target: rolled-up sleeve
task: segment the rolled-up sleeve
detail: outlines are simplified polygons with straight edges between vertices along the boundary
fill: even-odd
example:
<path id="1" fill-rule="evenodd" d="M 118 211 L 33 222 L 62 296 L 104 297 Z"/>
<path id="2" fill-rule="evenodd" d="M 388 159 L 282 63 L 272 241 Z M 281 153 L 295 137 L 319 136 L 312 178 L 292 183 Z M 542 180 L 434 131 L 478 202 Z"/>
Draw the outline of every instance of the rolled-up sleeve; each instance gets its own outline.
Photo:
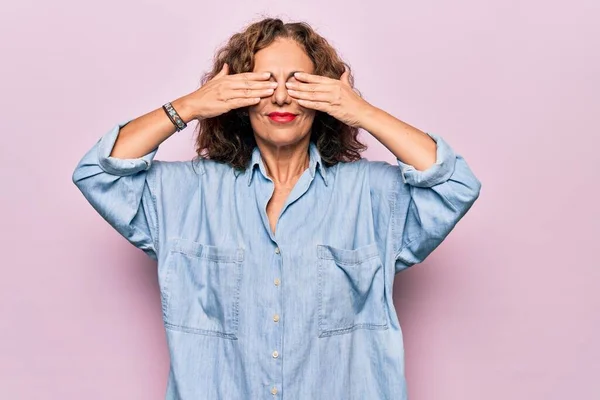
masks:
<path id="1" fill-rule="evenodd" d="M 396 272 L 421 262 L 443 241 L 472 206 L 480 194 L 481 183 L 471 170 L 463 157 L 455 152 L 441 136 L 427 133 L 436 143 L 436 162 L 426 170 L 421 171 L 397 159 L 400 170 L 399 178 L 394 188 L 391 228 L 396 262 Z"/>
<path id="2" fill-rule="evenodd" d="M 95 210 L 114 228 L 131 243 L 142 250 L 153 259 L 157 260 L 158 244 L 158 223 L 155 192 L 156 172 L 153 160 L 158 148 L 139 158 L 125 159 L 116 158 L 110 156 L 121 128 L 127 124 L 129 120 L 117 124 L 100 138 L 78 163 L 72 175 L 72 180 Z"/>
<path id="3" fill-rule="evenodd" d="M 373 198 L 378 200 L 373 204 L 384 204 L 381 199 L 388 202 L 388 206 L 377 206 L 377 213 L 389 214 L 387 233 L 380 236 L 388 238 L 388 245 L 392 247 L 396 273 L 406 268 L 421 262 L 437 248 L 471 207 L 479 196 L 482 183 L 474 175 L 463 157 L 455 152 L 451 146 L 439 135 L 427 133 L 436 143 L 436 159 L 434 164 L 425 170 L 418 170 L 413 166 L 396 159 L 396 165 L 382 162 L 370 162 L 370 179 Z"/>
<path id="4" fill-rule="evenodd" d="M 149 170 L 158 148 L 140 158 L 126 159 L 115 158 L 110 156 L 121 128 L 131 121 L 124 121 L 115 126 L 100 139 L 97 146 L 98 158 L 99 165 L 105 172 L 113 175 L 122 176 L 131 175 L 143 170 Z"/>
<path id="5" fill-rule="evenodd" d="M 417 170 L 414 166 L 405 163 L 398 159 L 396 160 L 401 170 L 401 174 L 403 182 L 412 186 L 428 188 L 445 182 L 450 178 L 454 172 L 456 161 L 456 155 L 453 149 L 439 136 L 431 133 L 427 133 L 436 143 L 436 160 L 434 164 L 426 170 L 422 171 Z"/>

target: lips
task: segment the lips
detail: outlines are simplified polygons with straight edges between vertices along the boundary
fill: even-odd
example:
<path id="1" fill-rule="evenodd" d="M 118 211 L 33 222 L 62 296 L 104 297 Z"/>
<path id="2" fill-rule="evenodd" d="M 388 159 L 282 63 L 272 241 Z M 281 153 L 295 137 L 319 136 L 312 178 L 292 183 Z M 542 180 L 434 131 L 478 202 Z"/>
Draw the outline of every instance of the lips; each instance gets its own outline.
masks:
<path id="1" fill-rule="evenodd" d="M 269 118 L 274 121 L 276 122 L 285 123 L 290 122 L 295 119 L 297 115 L 292 113 L 273 112 L 269 114 L 268 113 Z"/>

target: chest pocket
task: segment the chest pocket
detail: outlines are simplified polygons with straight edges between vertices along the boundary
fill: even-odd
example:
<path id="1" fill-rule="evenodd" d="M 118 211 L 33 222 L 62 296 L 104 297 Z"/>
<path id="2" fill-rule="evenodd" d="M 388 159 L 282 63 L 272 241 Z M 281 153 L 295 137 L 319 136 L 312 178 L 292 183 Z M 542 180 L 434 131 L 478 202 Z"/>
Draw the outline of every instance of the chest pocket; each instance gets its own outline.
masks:
<path id="1" fill-rule="evenodd" d="M 384 269 L 381 261 L 376 243 L 352 249 L 343 249 L 325 245 L 318 245 L 317 249 L 318 259 L 318 315 L 319 337 L 323 337 L 346 333 L 358 329 L 388 329 L 387 316 L 385 309 L 385 292 Z"/>
<path id="2" fill-rule="evenodd" d="M 240 248 L 217 247 L 183 239 L 175 239 L 172 243 L 167 257 L 165 261 L 167 270 L 165 276 L 163 304 L 163 313 L 166 328 L 204 335 L 218 336 L 229 339 L 237 339 L 240 289 L 244 251 Z"/>

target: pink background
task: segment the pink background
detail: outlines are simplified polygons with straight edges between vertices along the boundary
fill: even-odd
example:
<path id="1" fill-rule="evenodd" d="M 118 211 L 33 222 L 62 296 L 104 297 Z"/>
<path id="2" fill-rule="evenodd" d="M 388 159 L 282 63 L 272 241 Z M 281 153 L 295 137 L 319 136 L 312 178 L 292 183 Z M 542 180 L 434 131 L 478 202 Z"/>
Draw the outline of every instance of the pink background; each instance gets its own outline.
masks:
<path id="1" fill-rule="evenodd" d="M 71 182 L 71 173 L 83 153 L 115 123 L 147 112 L 196 89 L 217 47 L 242 26 L 264 14 L 308 21 L 335 46 L 354 69 L 357 86 L 371 103 L 422 129 L 443 135 L 467 160 L 484 185 L 480 199 L 445 242 L 424 263 L 397 276 L 394 299 L 405 333 L 410 400 L 600 399 L 600 262 L 596 252 L 600 235 L 599 193 L 600 99 L 600 4 L 597 0 L 553 1 L 322 1 L 260 1 L 224 6 L 195 1 L 33 1 L 5 2 L 0 13 L 2 143 L 0 147 L 2 276 L 0 282 L 0 399 L 163 399 L 166 386 L 168 359 L 154 262 L 119 236 L 97 215 Z M 187 159 L 193 155 L 193 126 L 163 144 L 157 159 Z M 392 160 L 386 150 L 367 134 L 368 158 Z"/>

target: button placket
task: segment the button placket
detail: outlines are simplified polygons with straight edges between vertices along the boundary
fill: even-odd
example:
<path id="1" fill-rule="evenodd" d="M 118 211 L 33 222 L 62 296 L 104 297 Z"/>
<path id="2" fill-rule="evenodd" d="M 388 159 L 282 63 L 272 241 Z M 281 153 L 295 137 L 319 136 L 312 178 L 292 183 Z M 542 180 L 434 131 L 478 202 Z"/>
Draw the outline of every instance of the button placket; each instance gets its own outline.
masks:
<path id="1" fill-rule="evenodd" d="M 282 370 L 281 371 L 282 365 L 281 364 L 282 354 L 276 349 L 282 345 L 282 331 L 278 328 L 282 327 L 279 323 L 281 319 L 279 312 L 281 312 L 282 300 L 282 295 L 279 289 L 281 284 L 282 262 L 281 249 L 277 244 L 273 250 L 274 254 L 273 259 L 273 268 L 274 276 L 272 277 L 275 288 L 273 292 L 275 301 L 272 305 L 272 315 L 271 317 L 274 325 L 273 328 L 274 340 L 271 344 L 271 360 L 275 373 L 274 377 L 277 376 L 272 384 L 270 391 L 273 396 L 280 394 L 280 392 L 277 385 L 280 381 Z"/>

